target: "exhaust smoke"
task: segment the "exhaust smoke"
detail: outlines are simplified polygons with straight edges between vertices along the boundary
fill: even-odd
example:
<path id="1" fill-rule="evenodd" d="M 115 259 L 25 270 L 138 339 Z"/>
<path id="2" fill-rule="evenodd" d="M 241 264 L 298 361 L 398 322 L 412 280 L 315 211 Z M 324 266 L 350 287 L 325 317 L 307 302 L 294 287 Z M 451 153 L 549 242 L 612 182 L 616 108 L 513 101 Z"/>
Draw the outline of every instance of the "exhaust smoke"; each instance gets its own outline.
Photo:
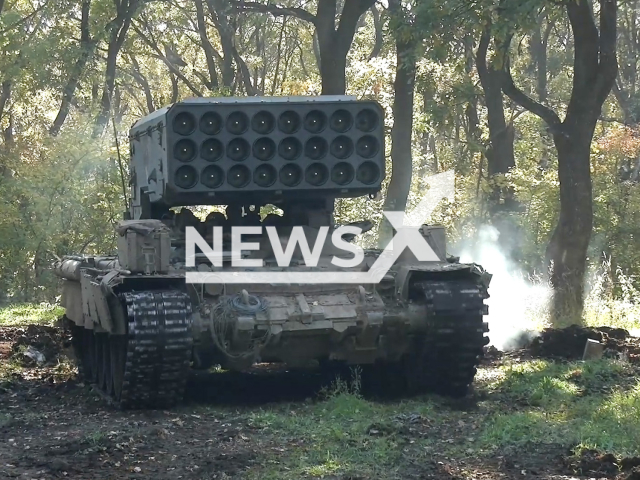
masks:
<path id="1" fill-rule="evenodd" d="M 475 242 L 465 242 L 459 247 L 461 263 L 469 263 L 474 262 L 480 264 L 493 276 L 488 290 L 491 297 L 486 302 L 489 307 L 489 314 L 487 318 L 489 324 L 491 345 L 503 351 L 521 348 L 528 344 L 548 322 L 551 290 L 543 281 L 529 278 L 518 266 L 504 255 L 498 241 L 500 234 L 494 226 L 484 225 L 479 230 Z"/>

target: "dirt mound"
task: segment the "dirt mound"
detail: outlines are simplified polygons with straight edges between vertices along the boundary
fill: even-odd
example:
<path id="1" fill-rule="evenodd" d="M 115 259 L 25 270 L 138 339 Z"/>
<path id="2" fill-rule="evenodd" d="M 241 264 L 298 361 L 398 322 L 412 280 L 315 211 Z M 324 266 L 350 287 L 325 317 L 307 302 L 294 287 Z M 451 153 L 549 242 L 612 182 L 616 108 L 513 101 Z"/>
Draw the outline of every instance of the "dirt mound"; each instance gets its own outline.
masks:
<path id="1" fill-rule="evenodd" d="M 549 328 L 544 330 L 538 337 L 534 338 L 528 348 L 533 356 L 546 358 L 581 359 L 588 339 L 595 340 L 603 344 L 605 349 L 605 354 L 609 356 L 624 355 L 632 362 L 640 363 L 640 339 L 632 336 L 624 329 L 605 327 L 592 328 L 573 325 L 562 329 Z"/>
<path id="2" fill-rule="evenodd" d="M 71 340 L 69 334 L 59 328 L 36 325 L 29 325 L 25 327 L 5 327 L 0 329 L 0 343 L 4 346 L 3 354 L 20 362 L 23 366 L 50 365 L 57 363 L 60 356 L 69 349 Z"/>
<path id="3" fill-rule="evenodd" d="M 588 449 L 584 449 L 577 458 L 573 457 L 568 461 L 569 465 L 574 472 L 580 475 L 592 477 L 619 478 L 623 478 L 629 480 L 640 478 L 640 457 L 630 457 L 620 458 L 610 453 L 602 453 L 596 450 Z M 620 472 L 626 472 L 626 475 L 620 476 Z"/>

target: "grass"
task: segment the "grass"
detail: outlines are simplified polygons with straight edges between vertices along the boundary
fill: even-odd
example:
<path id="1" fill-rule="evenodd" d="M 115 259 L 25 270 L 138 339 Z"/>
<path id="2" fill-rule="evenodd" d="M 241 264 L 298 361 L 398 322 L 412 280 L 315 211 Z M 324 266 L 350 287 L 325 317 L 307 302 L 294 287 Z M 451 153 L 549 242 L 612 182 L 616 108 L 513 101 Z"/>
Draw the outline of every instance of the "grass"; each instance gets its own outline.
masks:
<path id="1" fill-rule="evenodd" d="M 514 411 L 500 411 L 490 414 L 480 439 L 487 448 L 521 447 L 532 444 L 552 444 L 570 448 L 586 446 L 624 456 L 640 455 L 640 383 L 637 379 L 637 371 L 628 364 L 610 360 L 560 364 L 541 361 L 536 361 L 504 368 L 502 377 L 491 386 L 504 405 Z"/>
<path id="2" fill-rule="evenodd" d="M 554 363 L 543 361 L 531 361 L 482 372 L 477 382 L 483 398 L 476 410 L 464 411 L 452 409 L 448 401 L 435 397 L 425 397 L 393 403 L 380 403 L 367 400 L 339 385 L 322 402 L 273 406 L 249 412 L 247 423 L 272 445 L 264 460 L 248 472 L 248 478 L 275 479 L 364 477 L 392 479 L 406 478 L 408 471 L 447 457 L 481 462 L 497 455 L 561 448 L 568 452 L 587 446 L 622 456 L 640 455 L 640 386 L 634 366 L 618 361 L 602 360 L 591 362 Z"/>
<path id="3" fill-rule="evenodd" d="M 0 308 L 0 326 L 20 326 L 29 324 L 52 325 L 58 318 L 64 314 L 64 310 L 61 306 L 45 303 L 39 304 L 16 304 L 7 306 Z"/>
<path id="4" fill-rule="evenodd" d="M 404 446 L 411 442 L 404 434 L 406 427 L 406 418 L 425 419 L 435 416 L 435 405 L 427 400 L 416 400 L 388 405 L 367 401 L 356 392 L 349 390 L 339 383 L 325 400 L 314 404 L 281 406 L 260 410 L 250 414 L 249 424 L 282 444 L 282 453 L 277 448 L 266 463 L 271 467 L 254 472 L 255 478 L 280 479 L 356 474 L 368 478 L 402 478 L 401 471 Z M 420 440 L 425 446 L 429 441 Z"/>
<path id="5" fill-rule="evenodd" d="M 317 401 L 269 405 L 259 408 L 229 410 L 229 414 L 250 427 L 248 432 L 258 443 L 260 461 L 248 468 L 246 479 L 365 478 L 395 479 L 435 475 L 428 469 L 442 459 L 464 460 L 467 464 L 489 465 L 489 459 L 510 452 L 518 456 L 557 449 L 557 454 L 586 447 L 625 456 L 640 455 L 640 385 L 638 368 L 621 361 L 604 359 L 590 362 L 554 362 L 534 360 L 481 369 L 477 377 L 478 403 L 476 409 L 458 410 L 449 400 L 428 396 L 390 403 L 370 401 L 360 396 L 357 379 L 351 387 L 338 381 Z M 0 310 L 0 325 L 18 325 L 26 323 L 50 324 L 62 313 L 59 307 L 48 305 L 15 305 Z M 9 362 L 0 362 L 0 378 L 9 377 L 18 366 Z M 88 440 L 100 444 L 101 435 L 97 432 Z M 206 409 L 223 412 L 221 406 L 207 405 Z M 11 419 L 0 415 L 0 426 Z"/>

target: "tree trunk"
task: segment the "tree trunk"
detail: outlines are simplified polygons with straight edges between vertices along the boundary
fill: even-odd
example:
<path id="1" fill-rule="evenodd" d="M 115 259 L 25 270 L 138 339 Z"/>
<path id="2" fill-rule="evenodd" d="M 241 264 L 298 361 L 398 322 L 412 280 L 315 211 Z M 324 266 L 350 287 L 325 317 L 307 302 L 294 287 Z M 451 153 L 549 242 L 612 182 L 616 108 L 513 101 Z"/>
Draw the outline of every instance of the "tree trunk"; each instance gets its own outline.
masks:
<path id="1" fill-rule="evenodd" d="M 347 54 L 336 50 L 333 40 L 331 42 L 326 43 L 320 42 L 320 59 L 321 57 L 320 71 L 322 86 L 322 95 L 344 95 L 346 91 L 346 58 Z"/>
<path id="2" fill-rule="evenodd" d="M 315 19 L 320 59 L 320 71 L 322 82 L 322 95 L 344 95 L 346 91 L 346 73 L 347 57 L 355 35 L 360 17 L 369 9 L 375 5 L 375 0 L 346 0 L 340 16 L 339 27 L 335 28 L 335 20 L 337 12 L 337 0 L 319 0 Z"/>
<path id="3" fill-rule="evenodd" d="M 179 88 L 178 81 L 176 77 L 173 73 L 170 73 L 170 78 L 172 87 L 172 91 L 170 103 L 172 104 L 177 102 L 179 97 Z"/>
<path id="4" fill-rule="evenodd" d="M 489 132 L 489 144 L 485 154 L 487 159 L 488 173 L 490 181 L 497 175 L 504 175 L 510 172 L 515 166 L 514 144 L 515 134 L 513 125 L 507 123 L 504 110 L 502 83 L 503 71 L 495 68 L 493 62 L 487 62 L 487 52 L 491 37 L 490 27 L 486 27 L 480 41 L 476 58 L 476 63 L 479 76 L 484 93 L 485 103 L 487 110 L 487 121 Z M 492 216 L 503 210 L 513 209 L 513 192 L 511 188 L 494 185 L 489 198 L 489 210 Z M 505 237 L 503 231 L 501 237 Z"/>
<path id="5" fill-rule="evenodd" d="M 117 9 L 117 15 L 115 19 L 110 22 L 107 27 L 109 34 L 105 74 L 105 82 L 101 101 L 100 112 L 96 120 L 93 136 L 95 137 L 101 135 L 105 128 L 110 116 L 113 92 L 114 92 L 117 67 L 117 59 L 129 29 L 134 14 L 138 6 L 139 0 L 131 0 L 127 1 L 116 1 Z"/>
<path id="6" fill-rule="evenodd" d="M 234 52 L 237 53 L 234 44 L 234 32 L 229 23 L 226 11 L 228 7 L 222 0 L 207 0 L 207 4 L 214 24 L 218 32 L 222 49 L 223 57 L 222 68 L 222 82 L 224 87 L 231 88 L 236 78 L 236 72 L 233 65 L 234 61 Z"/>
<path id="7" fill-rule="evenodd" d="M 555 135 L 554 140 L 558 155 L 558 174 L 560 186 L 560 214 L 558 222 L 547 249 L 547 258 L 552 267 L 551 272 L 551 283 L 554 290 L 552 310 L 557 323 L 580 323 L 583 310 L 584 279 L 588 246 L 590 241 L 593 224 L 593 210 L 592 185 L 590 167 L 590 147 L 597 120 L 582 117 L 573 121 L 573 125 L 563 129 L 564 133 Z"/>
<path id="8" fill-rule="evenodd" d="M 292 16 L 314 24 L 315 28 L 313 40 L 313 48 L 322 78 L 322 95 L 344 95 L 346 90 L 346 72 L 347 56 L 358 28 L 358 23 L 363 14 L 375 5 L 376 0 L 344 0 L 341 12 L 337 0 L 318 0 L 315 15 L 300 7 L 282 7 L 272 3 L 246 2 L 238 0 L 230 3 L 244 11 L 255 11 L 263 13 L 269 13 L 275 16 Z M 336 29 L 336 18 L 340 10 L 338 27 Z M 221 0 L 207 0 L 210 4 Z"/>
<path id="9" fill-rule="evenodd" d="M 572 91 L 565 118 L 562 122 L 554 111 L 529 97 L 514 85 L 509 69 L 508 58 L 505 64 L 503 83 L 504 92 L 515 102 L 545 120 L 553 136 L 558 155 L 558 173 L 560 185 L 560 216 L 547 250 L 547 257 L 552 263 L 551 280 L 554 291 L 552 310 L 552 320 L 556 323 L 581 323 L 584 305 L 583 295 L 588 246 L 590 241 L 593 223 L 593 208 L 590 154 L 591 142 L 603 105 L 612 89 L 618 72 L 616 53 L 616 34 L 617 0 L 600 0 L 600 25 L 596 26 L 590 3 L 586 0 L 566 3 L 566 8 L 574 38 L 574 62 Z"/>
<path id="10" fill-rule="evenodd" d="M 204 50 L 209 76 L 209 81 L 207 82 L 207 86 L 210 90 L 214 90 L 219 87 L 219 83 L 215 61 L 215 50 L 208 37 L 207 28 L 204 15 L 204 10 L 202 0 L 195 0 L 197 23 L 198 31 L 203 50 Z"/>
<path id="11" fill-rule="evenodd" d="M 0 89 L 0 121 L 1 121 L 5 111 L 8 102 L 11 96 L 11 92 L 12 84 L 11 80 L 6 80 L 1 83 Z"/>
<path id="12" fill-rule="evenodd" d="M 396 42 L 396 73 L 394 82 L 393 125 L 391 133 L 391 149 L 392 173 L 384 204 L 384 211 L 404 212 L 410 190 L 412 178 L 412 144 L 414 97 L 414 88 L 416 71 L 415 45 L 413 40 L 405 41 L 397 37 Z M 379 242 L 382 247 L 386 246 L 393 236 L 393 228 L 385 217 L 380 226 Z M 389 7 L 397 12 L 400 8 L 400 0 L 389 0 Z"/>
<path id="13" fill-rule="evenodd" d="M 284 17 L 282 25 L 279 34 L 278 47 L 277 47 L 275 72 L 273 76 L 271 88 L 271 95 L 274 96 L 276 92 L 278 84 L 282 54 L 283 43 L 287 17 Z"/>
<path id="14" fill-rule="evenodd" d="M 111 33 L 107 53 L 105 76 L 105 83 L 103 88 L 103 92 L 100 104 L 100 112 L 96 120 L 96 124 L 94 132 L 94 136 L 96 137 L 102 134 L 105 128 L 110 116 L 112 97 L 115 85 L 115 78 L 117 66 L 117 58 L 119 51 L 117 39 L 119 30 L 114 28 Z"/>
<path id="15" fill-rule="evenodd" d="M 531 37 L 531 55 L 536 77 L 536 92 L 539 102 L 543 103 L 547 101 L 547 78 L 548 62 L 547 51 L 548 41 L 553 24 L 547 17 L 547 13 L 543 13 L 538 16 L 538 22 Z M 547 24 L 544 30 L 542 30 L 545 19 L 547 19 Z"/>
<path id="16" fill-rule="evenodd" d="M 139 64 L 134 56 L 130 54 L 130 58 L 133 68 L 132 74 L 138 83 L 142 88 L 145 96 L 147 111 L 147 113 L 151 113 L 155 111 L 155 107 L 153 97 L 149 83 L 146 77 L 142 73 Z"/>
<path id="17" fill-rule="evenodd" d="M 70 71 L 69 78 L 63 90 L 61 106 L 55 119 L 49 130 L 50 136 L 57 136 L 68 115 L 72 103 L 82 74 L 87 63 L 93 54 L 96 43 L 90 36 L 90 16 L 91 0 L 83 0 L 82 4 L 80 50 L 81 50 L 80 56 Z"/>

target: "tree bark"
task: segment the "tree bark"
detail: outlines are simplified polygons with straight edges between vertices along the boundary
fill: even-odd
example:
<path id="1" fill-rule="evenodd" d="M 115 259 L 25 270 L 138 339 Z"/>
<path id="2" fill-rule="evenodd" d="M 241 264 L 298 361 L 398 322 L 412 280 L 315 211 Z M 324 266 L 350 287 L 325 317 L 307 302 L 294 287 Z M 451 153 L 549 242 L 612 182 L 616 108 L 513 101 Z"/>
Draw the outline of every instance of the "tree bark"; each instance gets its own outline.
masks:
<path id="1" fill-rule="evenodd" d="M 275 72 L 273 77 L 271 89 L 271 96 L 275 95 L 277 88 L 281 62 L 283 43 L 287 17 L 284 17 L 282 25 L 279 34 L 278 47 L 277 47 Z"/>
<path id="2" fill-rule="evenodd" d="M 546 13 L 542 12 L 538 17 L 538 22 L 531 37 L 531 52 L 532 62 L 535 69 L 536 83 L 536 92 L 538 101 L 542 103 L 546 102 L 548 97 L 547 86 L 548 82 L 547 78 L 548 62 L 548 57 L 547 53 L 548 41 L 552 29 L 553 23 L 547 17 Z M 542 27 L 546 19 L 547 24 L 543 31 Z"/>
<path id="3" fill-rule="evenodd" d="M 596 25 L 589 2 L 585 0 L 567 3 L 566 7 L 574 38 L 574 52 L 573 85 L 570 99 L 565 118 L 562 122 L 554 111 L 529 97 L 514 85 L 507 60 L 503 85 L 504 92 L 515 102 L 545 120 L 553 136 L 558 155 L 558 173 L 560 185 L 560 216 L 547 249 L 547 257 L 551 267 L 551 281 L 554 291 L 552 309 L 553 320 L 557 323 L 581 323 L 584 304 L 584 276 L 586 269 L 588 248 L 593 227 L 593 206 L 590 155 L 590 149 L 594 131 L 601 114 L 602 107 L 614 84 L 618 71 L 616 55 L 616 34 L 617 0 L 600 0 L 600 31 Z"/>
<path id="4" fill-rule="evenodd" d="M 139 65 L 136 59 L 133 55 L 129 56 L 133 67 L 132 74 L 140 86 L 142 87 L 145 97 L 147 112 L 148 113 L 155 111 L 155 107 L 153 97 L 149 83 L 146 77 L 142 73 Z"/>
<path id="5" fill-rule="evenodd" d="M 411 38 L 407 41 L 399 36 L 396 40 L 396 73 L 394 82 L 393 125 L 391 133 L 391 147 L 392 173 L 384 204 L 384 211 L 405 211 L 407 201 L 412 179 L 412 144 L 414 97 L 414 88 L 416 72 L 415 42 Z M 379 237 L 381 246 L 385 246 L 393 236 L 393 228 L 384 218 L 381 224 Z M 401 0 L 389 0 L 389 8 L 392 14 L 401 14 Z"/>
<path id="6" fill-rule="evenodd" d="M 566 135 L 560 134 L 553 136 L 558 154 L 558 174 L 560 186 L 560 213 L 557 225 L 547 248 L 547 258 L 552 268 L 551 283 L 555 292 L 552 309 L 557 324 L 567 320 L 574 322 L 581 320 L 583 305 L 584 276 L 586 269 L 586 259 L 593 226 L 593 211 L 592 188 L 590 169 L 590 145 L 596 122 L 592 120 L 577 123 L 570 129 L 565 130 Z"/>
<path id="7" fill-rule="evenodd" d="M 198 31 L 203 50 L 204 50 L 209 76 L 209 81 L 206 86 L 211 90 L 216 90 L 219 86 L 219 82 L 216 68 L 215 55 L 215 50 L 208 37 L 202 0 L 195 0 L 197 23 Z"/>
<path id="8" fill-rule="evenodd" d="M 176 76 L 172 73 L 170 73 L 170 79 L 172 87 L 172 90 L 170 102 L 168 102 L 172 104 L 177 102 L 179 97 L 179 87 L 178 82 Z"/>
<path id="9" fill-rule="evenodd" d="M 80 55 L 76 62 L 72 68 L 68 79 L 63 91 L 61 106 L 55 119 L 49 130 L 50 136 L 57 136 L 67 117 L 77 89 L 82 73 L 83 73 L 87 63 L 93 54 L 97 42 L 91 38 L 90 31 L 90 16 L 91 0 L 82 0 L 81 19 Z"/>
<path id="10" fill-rule="evenodd" d="M 337 29 L 335 23 L 337 4 L 336 0 L 319 0 L 316 15 L 316 28 L 318 35 L 318 43 L 320 55 L 320 71 L 322 82 L 322 95 L 344 95 L 346 91 L 346 74 L 347 56 L 352 44 L 360 17 L 369 9 L 375 5 L 375 0 L 345 0 Z"/>
<path id="11" fill-rule="evenodd" d="M 314 35 L 314 52 L 318 61 L 322 82 L 322 95 L 344 95 L 346 91 L 346 72 L 347 56 L 351 47 L 357 28 L 359 19 L 364 13 L 375 5 L 376 0 L 345 0 L 339 19 L 339 23 L 336 29 L 336 17 L 338 13 L 338 0 L 318 0 L 317 8 L 315 15 L 302 8 L 290 8 L 242 0 L 232 2 L 239 10 L 267 13 L 277 16 L 292 16 L 314 24 L 316 31 Z"/>
<path id="12" fill-rule="evenodd" d="M 222 82 L 224 87 L 231 88 L 236 78 L 236 72 L 234 68 L 234 57 L 237 52 L 234 45 L 234 33 L 229 23 L 227 15 L 225 10 L 229 7 L 221 0 L 207 0 L 207 4 L 214 24 L 219 34 L 223 57 L 222 68 Z"/>
<path id="13" fill-rule="evenodd" d="M 11 96 L 11 92 L 12 84 L 11 80 L 4 80 L 1 85 L 0 92 L 0 122 L 3 116 L 8 102 Z"/>
<path id="14" fill-rule="evenodd" d="M 369 56 L 369 60 L 378 57 L 382 49 L 384 41 L 383 32 L 383 27 L 379 12 L 375 4 L 370 8 L 373 18 L 375 34 L 375 38 L 374 45 L 372 51 Z"/>
<path id="15" fill-rule="evenodd" d="M 96 120 L 95 127 L 93 134 L 95 138 L 103 133 L 110 116 L 113 95 L 117 68 L 117 59 L 131 24 L 134 15 L 139 5 L 139 0 L 113 0 L 117 7 L 117 14 L 116 18 L 109 22 L 106 28 L 109 34 L 105 74 L 105 81 L 101 101 L 100 112 Z"/>
<path id="16" fill-rule="evenodd" d="M 494 62 L 487 62 L 487 52 L 491 37 L 491 27 L 487 26 L 482 34 L 476 57 L 476 66 L 483 90 L 487 112 L 487 121 L 489 132 L 489 145 L 485 153 L 489 179 L 493 180 L 498 175 L 504 175 L 510 172 L 515 166 L 514 142 L 515 138 L 515 131 L 513 125 L 507 123 L 504 110 L 502 86 L 502 70 L 495 68 Z M 493 216 L 503 210 L 510 210 L 514 208 L 513 189 L 499 185 L 494 185 L 488 199 L 489 203 L 489 212 Z M 501 231 L 501 237 L 506 239 L 506 233 Z"/>

